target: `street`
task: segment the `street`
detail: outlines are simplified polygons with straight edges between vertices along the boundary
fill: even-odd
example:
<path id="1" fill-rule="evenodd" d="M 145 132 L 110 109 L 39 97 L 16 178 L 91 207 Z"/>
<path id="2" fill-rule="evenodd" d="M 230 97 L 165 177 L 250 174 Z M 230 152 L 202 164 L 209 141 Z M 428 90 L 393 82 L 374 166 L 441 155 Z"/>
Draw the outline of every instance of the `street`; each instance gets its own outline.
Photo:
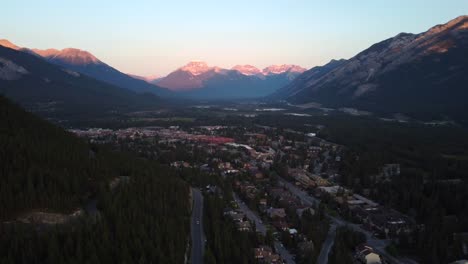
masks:
<path id="1" fill-rule="evenodd" d="M 317 264 L 324 264 L 328 263 L 328 257 L 335 240 L 336 231 L 336 227 L 338 227 L 334 224 L 332 224 L 328 233 L 328 235 L 322 246 L 319 256 L 317 260 Z"/>
<path id="2" fill-rule="evenodd" d="M 259 216 L 244 204 L 237 195 L 236 193 L 233 193 L 233 196 L 236 202 L 239 206 L 239 208 L 246 216 L 249 220 L 255 223 L 257 231 L 261 233 L 262 235 L 266 235 L 267 228 L 266 227 L 261 220 Z M 295 264 L 294 258 L 293 257 L 289 252 L 279 241 L 275 241 L 274 246 L 276 251 L 287 264 Z"/>
<path id="3" fill-rule="evenodd" d="M 338 217 L 334 217 L 329 215 L 330 220 L 331 220 L 333 225 L 340 226 L 347 226 L 352 228 L 356 231 L 361 232 L 365 234 L 367 239 L 367 244 L 373 248 L 375 252 L 379 254 L 393 264 L 408 263 L 416 263 L 415 261 L 406 259 L 399 259 L 388 254 L 385 250 L 386 246 L 390 245 L 390 240 L 379 239 L 374 237 L 371 232 L 364 229 L 359 225 L 346 221 Z M 317 205 L 320 201 L 316 198 L 309 195 L 292 184 L 280 177 L 279 182 L 283 184 L 288 190 L 299 198 L 304 204 L 309 206 L 313 205 Z M 328 258 L 328 255 L 322 256 L 322 251 L 321 252 L 321 256 L 319 256 L 319 261 L 322 260 L 321 258 Z M 324 246 L 332 246 L 325 243 L 324 242 Z M 327 263 L 325 262 L 317 262 L 320 263 Z M 326 250 L 329 251 L 330 249 Z"/>
<path id="4" fill-rule="evenodd" d="M 192 242 L 191 253 L 191 264 L 202 264 L 204 259 L 205 237 L 203 229 L 203 197 L 199 189 L 192 188 L 192 195 L 193 203 L 191 223 L 191 238 Z"/>
<path id="5" fill-rule="evenodd" d="M 236 202 L 239 206 L 240 210 L 245 214 L 247 218 L 255 224 L 257 232 L 259 232 L 263 235 L 266 235 L 266 232 L 267 230 L 265 226 L 259 217 L 243 203 L 237 195 L 236 193 L 233 193 L 233 196 Z"/>

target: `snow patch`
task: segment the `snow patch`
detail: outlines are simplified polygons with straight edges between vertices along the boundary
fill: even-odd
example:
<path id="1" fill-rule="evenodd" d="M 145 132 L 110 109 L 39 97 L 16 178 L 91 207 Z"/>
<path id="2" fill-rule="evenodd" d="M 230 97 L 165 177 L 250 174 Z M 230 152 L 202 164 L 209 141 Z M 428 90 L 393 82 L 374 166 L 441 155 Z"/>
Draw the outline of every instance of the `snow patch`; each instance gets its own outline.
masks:
<path id="1" fill-rule="evenodd" d="M 66 69 L 62 69 L 63 71 L 75 77 L 80 77 L 80 74 L 77 72 L 70 70 Z"/>
<path id="2" fill-rule="evenodd" d="M 9 60 L 0 57 L 0 79 L 5 80 L 15 80 L 19 79 L 24 75 L 29 74 L 29 73 L 26 69 L 21 66 L 20 66 Z"/>

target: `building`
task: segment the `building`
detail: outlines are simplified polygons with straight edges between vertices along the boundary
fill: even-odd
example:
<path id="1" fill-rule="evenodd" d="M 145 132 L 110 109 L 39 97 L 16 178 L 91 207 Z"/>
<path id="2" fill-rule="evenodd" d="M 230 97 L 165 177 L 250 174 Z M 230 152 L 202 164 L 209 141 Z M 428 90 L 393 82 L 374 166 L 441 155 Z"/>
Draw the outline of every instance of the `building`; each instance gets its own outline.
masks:
<path id="1" fill-rule="evenodd" d="M 354 257 L 354 259 L 355 263 L 364 264 L 379 264 L 384 263 L 380 255 L 376 254 L 370 246 L 362 244 L 357 247 L 356 246 L 356 251 Z"/>
<path id="2" fill-rule="evenodd" d="M 279 218 L 284 218 L 286 217 L 286 213 L 284 209 L 285 208 L 269 208 L 267 211 L 268 216 L 272 219 Z"/>
<path id="3" fill-rule="evenodd" d="M 254 251 L 254 256 L 258 263 L 271 264 L 278 264 L 283 263 L 283 262 L 280 256 L 272 251 L 271 247 L 267 246 L 260 246 L 259 248 L 255 248 Z"/>
<path id="4" fill-rule="evenodd" d="M 237 222 L 236 224 L 238 231 L 247 231 L 247 232 L 251 230 L 251 225 L 249 221 L 243 221 L 241 222 Z"/>

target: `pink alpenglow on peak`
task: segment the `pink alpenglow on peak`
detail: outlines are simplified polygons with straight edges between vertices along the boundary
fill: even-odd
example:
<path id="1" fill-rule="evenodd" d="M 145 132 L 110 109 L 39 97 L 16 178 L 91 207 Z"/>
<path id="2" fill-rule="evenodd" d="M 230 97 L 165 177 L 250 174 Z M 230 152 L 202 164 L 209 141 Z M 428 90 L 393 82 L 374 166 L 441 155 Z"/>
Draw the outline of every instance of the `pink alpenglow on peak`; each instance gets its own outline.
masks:
<path id="1" fill-rule="evenodd" d="M 272 65 L 265 68 L 262 71 L 264 75 L 275 74 L 279 74 L 287 72 L 300 73 L 301 73 L 307 70 L 297 65 L 290 65 L 284 64 L 282 65 Z"/>
<path id="2" fill-rule="evenodd" d="M 75 65 L 97 64 L 101 63 L 97 58 L 87 51 L 82 50 L 73 48 L 66 48 L 55 54 L 50 58 L 56 60 L 61 60 L 70 64 Z"/>
<path id="3" fill-rule="evenodd" d="M 44 50 L 36 49 L 32 49 L 33 52 L 41 56 L 46 58 L 54 56 L 61 52 L 59 51 L 61 50 L 53 49 L 48 49 Z"/>
<path id="4" fill-rule="evenodd" d="M 159 79 L 160 78 L 162 77 L 159 75 L 141 76 L 139 75 L 130 74 L 126 74 L 132 77 L 133 78 L 145 81 L 149 83 L 151 83 Z"/>
<path id="5" fill-rule="evenodd" d="M 9 40 L 5 39 L 0 39 L 0 45 L 4 47 L 16 50 L 20 50 L 21 48 L 10 42 Z"/>
<path id="6" fill-rule="evenodd" d="M 47 59 L 57 60 L 60 61 L 65 62 L 69 64 L 75 65 L 98 64 L 103 63 L 97 59 L 97 58 L 87 51 L 82 50 L 73 48 L 68 48 L 60 50 L 54 49 L 44 49 L 46 50 L 23 48 L 18 46 L 5 39 L 0 39 L 0 45 L 9 48 L 17 50 L 25 51 L 29 53 L 35 54 Z"/>
<path id="7" fill-rule="evenodd" d="M 250 65 L 237 65 L 233 67 L 232 70 L 236 70 L 242 74 L 245 75 L 255 75 L 262 74 L 261 70 L 254 66 Z"/>
<path id="8" fill-rule="evenodd" d="M 193 75 L 199 75 L 204 73 L 212 69 L 212 67 L 209 67 L 206 62 L 200 61 L 191 61 L 186 65 L 180 68 L 180 70 L 187 72 L 189 72 Z"/>

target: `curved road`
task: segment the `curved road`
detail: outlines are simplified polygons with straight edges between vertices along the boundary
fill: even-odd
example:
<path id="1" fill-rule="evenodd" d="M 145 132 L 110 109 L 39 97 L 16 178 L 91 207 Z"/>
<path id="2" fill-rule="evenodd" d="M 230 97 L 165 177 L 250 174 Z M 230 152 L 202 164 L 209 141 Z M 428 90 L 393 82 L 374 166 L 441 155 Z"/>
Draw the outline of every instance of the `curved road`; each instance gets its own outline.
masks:
<path id="1" fill-rule="evenodd" d="M 328 262 L 328 257 L 332 247 L 334 243 L 336 232 L 336 225 L 334 224 L 332 224 L 328 233 L 328 235 L 321 248 L 321 250 L 319 256 L 317 260 L 317 264 L 327 264 Z"/>
<path id="2" fill-rule="evenodd" d="M 189 263 L 196 264 L 203 264 L 205 243 L 205 237 L 203 229 L 203 197 L 199 189 L 192 188 L 192 198 L 193 202 L 191 224 L 191 238 L 192 242 L 191 253 L 191 262 Z"/>

